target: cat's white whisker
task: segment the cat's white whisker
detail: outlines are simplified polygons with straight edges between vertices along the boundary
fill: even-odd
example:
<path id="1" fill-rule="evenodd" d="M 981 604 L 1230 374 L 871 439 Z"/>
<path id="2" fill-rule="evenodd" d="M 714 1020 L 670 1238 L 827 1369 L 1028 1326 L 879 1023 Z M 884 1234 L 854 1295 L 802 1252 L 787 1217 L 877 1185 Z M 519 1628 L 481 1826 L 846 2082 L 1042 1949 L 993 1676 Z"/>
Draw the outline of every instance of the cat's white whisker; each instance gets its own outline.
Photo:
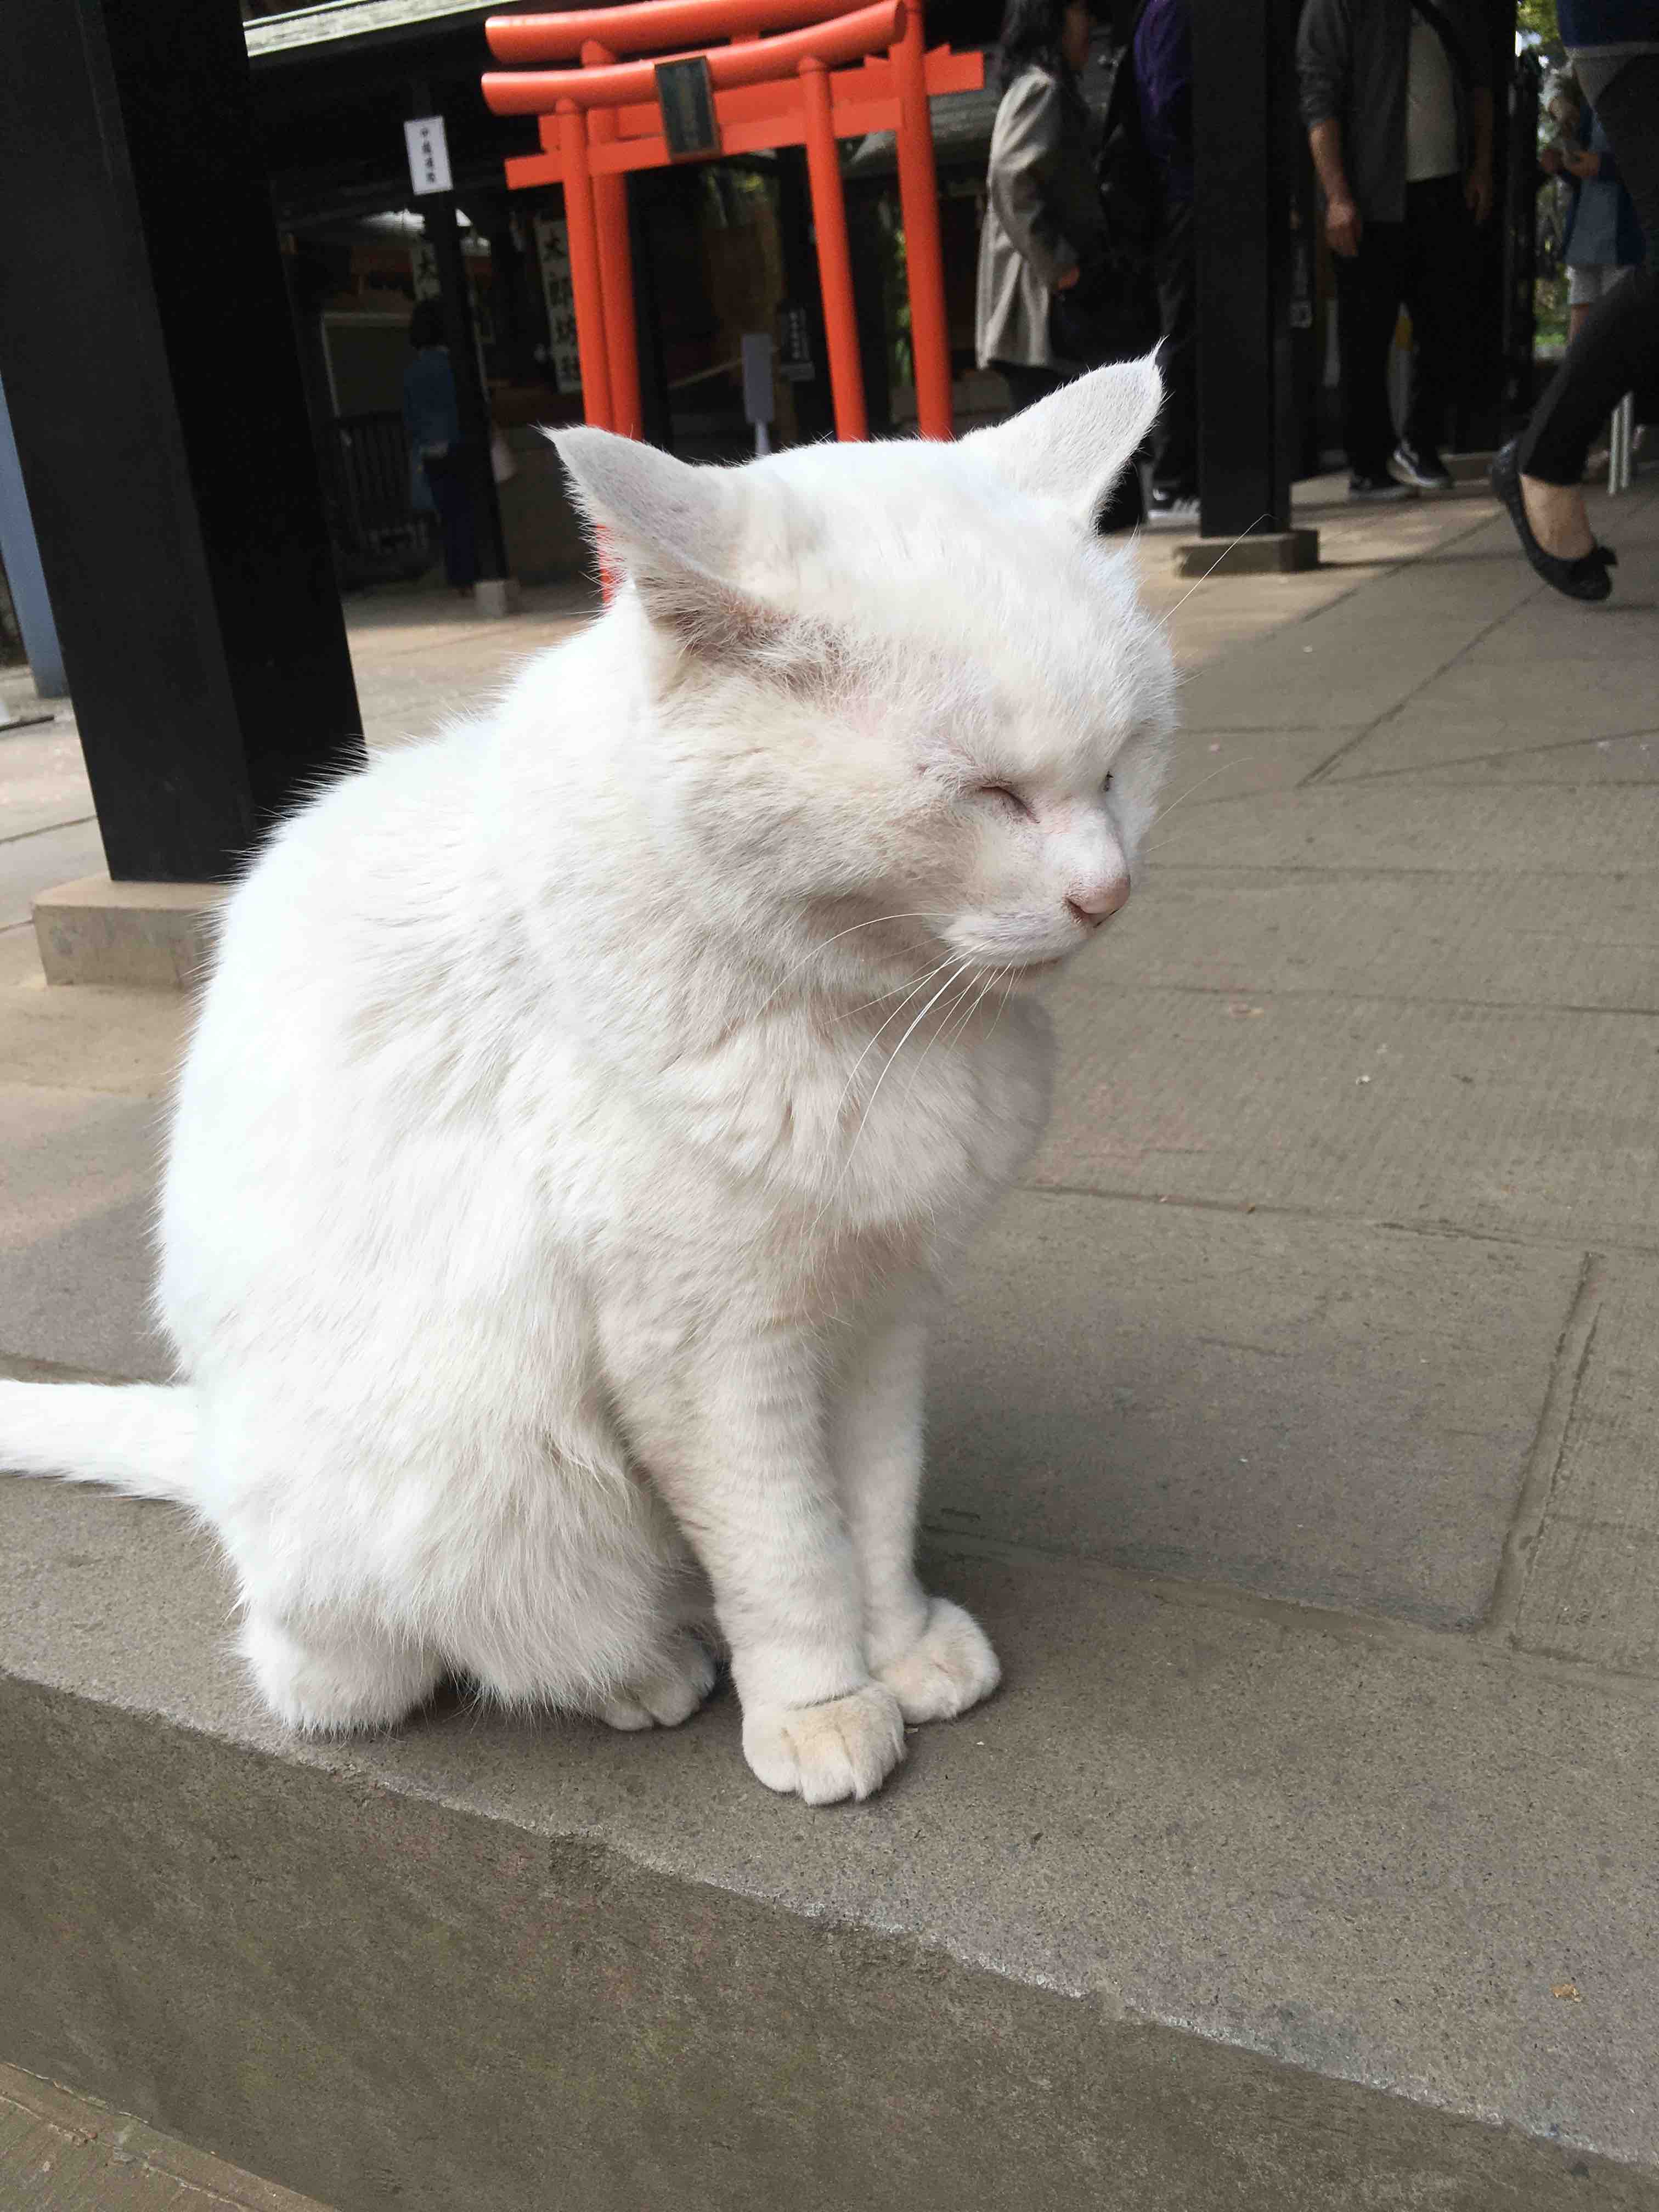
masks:
<path id="1" fill-rule="evenodd" d="M 1170 612 L 1171 617 L 1182 608 L 1200 586 L 1214 574 L 1231 551 L 1255 530 L 1261 522 L 1271 520 L 1270 513 L 1264 511 L 1224 547 L 1218 552 L 1215 561 L 1194 583 Z"/>
<path id="2" fill-rule="evenodd" d="M 756 1017 L 766 1011 L 792 978 L 826 951 L 830 945 L 860 931 L 907 919 L 948 919 L 948 910 L 910 910 L 906 912 L 876 916 L 836 933 L 815 946 L 799 960 L 793 964 L 766 999 L 756 1011 Z"/>
<path id="3" fill-rule="evenodd" d="M 959 978 L 954 973 L 927 1001 L 912 1021 L 895 1047 L 873 1087 L 849 1146 L 847 1158 L 835 1188 L 838 1188 L 850 1170 L 860 1139 L 868 1124 L 882 1087 L 909 1037 L 937 1002 Z M 957 962 L 958 970 L 963 963 Z"/>
<path id="4" fill-rule="evenodd" d="M 872 1033 L 849 1072 L 838 1100 L 835 1119 L 838 1123 L 842 1111 L 853 1089 L 860 1069 L 886 1030 L 899 1018 L 910 1001 L 917 996 L 936 975 L 957 963 L 957 956 L 949 956 L 906 988 L 899 1003 Z"/>

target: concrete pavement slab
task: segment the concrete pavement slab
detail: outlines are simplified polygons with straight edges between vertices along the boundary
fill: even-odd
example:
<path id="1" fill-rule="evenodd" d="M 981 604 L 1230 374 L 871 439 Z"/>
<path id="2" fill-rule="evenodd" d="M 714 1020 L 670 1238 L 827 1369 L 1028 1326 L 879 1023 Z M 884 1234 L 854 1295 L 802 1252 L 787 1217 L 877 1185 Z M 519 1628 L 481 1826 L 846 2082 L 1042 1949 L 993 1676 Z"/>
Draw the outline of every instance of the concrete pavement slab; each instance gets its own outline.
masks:
<path id="1" fill-rule="evenodd" d="M 542 2207 L 550 2172 L 596 2208 L 1130 2204 L 1164 2212 L 1231 2202 L 1305 2209 L 1453 2203 L 1470 2212 L 1659 2204 L 1659 2127 L 1647 2057 L 1656 2039 L 1653 1703 L 1473 1640 L 1378 1626 L 1301 1633 L 1285 1609 L 1163 1595 L 1097 1570 L 957 1545 L 930 1572 L 981 1614 L 1005 1656 L 1006 1688 L 963 1723 L 918 1732 L 906 1768 L 878 1799 L 827 1815 L 765 1795 L 742 1770 L 730 1695 L 681 1732 L 637 1737 L 479 1712 L 453 1701 L 382 1742 L 295 1744 L 258 1714 L 229 1659 L 225 1585 L 174 1512 L 14 1480 L 0 1486 L 0 1720 L 9 1772 L 0 2039 L 21 2063 L 145 2111 L 155 2124 L 338 2205 Z M 40 1595 L 66 1575 L 100 1607 L 97 1629 Z"/>
<path id="2" fill-rule="evenodd" d="M 100 988 L 49 989 L 43 976 L 33 931 L 25 927 L 0 934 L 0 1068 L 6 1080 L 21 1085 L 112 1093 L 159 1101 L 164 1097 L 187 1037 L 193 1009 L 184 994 Z M 0 1124 L 0 1148 L 7 1140 Z"/>
<path id="3" fill-rule="evenodd" d="M 1474 753 L 1491 754 L 1576 739 L 1612 738 L 1654 728 L 1656 700 L 1655 658 L 1630 655 L 1603 659 L 1462 659 L 1436 678 L 1337 759 L 1328 773 L 1332 781 L 1407 767 L 1434 770 L 1441 763 Z"/>
<path id="4" fill-rule="evenodd" d="M 1480 867 L 1435 875 L 1164 866 L 1112 926 L 1109 939 L 1064 990 L 1091 1000 L 1127 983 L 1241 994 L 1313 991 L 1402 1000 L 1659 1012 L 1659 902 L 1649 876 L 1492 874 Z"/>
<path id="5" fill-rule="evenodd" d="M 1465 758 L 1443 761 L 1430 772 L 1403 770 L 1394 773 L 1419 773 L 1437 784 L 1455 783 L 1487 785 L 1504 783 L 1573 786 L 1599 783 L 1659 783 L 1659 729 L 1611 738 L 1553 741 L 1537 746 L 1481 753 Z"/>
<path id="6" fill-rule="evenodd" d="M 1073 994 L 1057 1000 L 1063 1060 L 1054 1119 L 1031 1176 L 1043 1186 L 1276 1206 L 1417 1225 L 1451 1225 L 1498 1237 L 1659 1246 L 1659 1021 L 1650 1016 L 1549 1012 L 1313 996 L 1222 995 L 1127 988 L 1085 1012 Z"/>
<path id="7" fill-rule="evenodd" d="M 1368 726 L 1438 674 L 1468 643 L 1468 626 L 1460 618 L 1416 624 L 1405 640 L 1389 630 L 1372 631 L 1354 618 L 1339 621 L 1354 602 L 1348 602 L 1218 658 L 1194 672 L 1182 690 L 1181 709 L 1187 727 L 1195 732 L 1319 725 L 1337 732 Z"/>
<path id="8" fill-rule="evenodd" d="M 1467 1627 L 1486 1613 L 1582 1268 L 1577 1255 L 1271 1217 L 1020 1192 L 1003 1210 L 967 1265 L 932 1356 L 930 1527 L 1158 1573 L 1212 1580 L 1300 1601 Z"/>
<path id="9" fill-rule="evenodd" d="M 0 842 L 40 830 L 91 818 L 94 811 L 73 717 L 61 710 L 52 725 L 9 732 L 0 729 Z"/>
<path id="10" fill-rule="evenodd" d="M 1322 722 L 1235 730 L 1205 727 L 1178 731 L 1170 750 L 1169 775 L 1153 837 L 1164 835 L 1164 826 L 1180 808 L 1267 792 L 1295 789 L 1333 757 L 1342 743 L 1344 733 Z"/>
<path id="11" fill-rule="evenodd" d="M 43 829 L 0 842 L 0 929 L 7 929 L 30 921 L 33 899 L 39 891 L 50 884 L 106 871 L 103 845 L 95 822 L 86 821 Z"/>
<path id="12" fill-rule="evenodd" d="M 0 1133 L 3 1137 L 3 1173 L 0 1173 L 0 1351 L 134 1378 L 164 1379 L 167 1370 L 163 1347 L 146 1320 L 151 1277 L 150 1226 L 161 1133 L 159 1109 L 151 1099 L 0 1084 Z"/>
<path id="13" fill-rule="evenodd" d="M 1659 1267 L 1616 1257 L 1609 1262 L 1594 1337 L 1589 1344 L 1516 1632 L 1518 1640 L 1532 1649 L 1659 1677 L 1659 1379 L 1653 1352 L 1659 1338 Z"/>
<path id="14" fill-rule="evenodd" d="M 1512 871 L 1524 875 L 1659 872 L 1659 793 L 1638 788 L 1579 791 L 1570 807 L 1545 807 L 1524 788 L 1454 790 L 1413 778 L 1380 779 L 1182 808 L 1149 838 L 1149 858 L 1194 866 L 1413 872 Z"/>

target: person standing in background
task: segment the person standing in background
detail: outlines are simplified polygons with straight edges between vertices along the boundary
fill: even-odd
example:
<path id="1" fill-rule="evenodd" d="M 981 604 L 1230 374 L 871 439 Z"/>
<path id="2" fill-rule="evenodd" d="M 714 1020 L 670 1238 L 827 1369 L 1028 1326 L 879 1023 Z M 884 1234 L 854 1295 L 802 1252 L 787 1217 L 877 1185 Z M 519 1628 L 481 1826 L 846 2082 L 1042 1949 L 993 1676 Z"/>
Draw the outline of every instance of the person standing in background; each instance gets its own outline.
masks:
<path id="1" fill-rule="evenodd" d="M 1084 0 L 1008 0 L 993 68 L 1001 95 L 994 127 L 987 179 L 988 201 L 980 241 L 976 301 L 976 348 L 979 364 L 1002 373 L 1017 409 L 1048 394 L 1076 369 L 1055 350 L 1050 310 L 1055 295 L 1075 286 L 1103 248 L 1104 228 L 1095 178 L 1090 117 L 1078 81 L 1089 52 L 1093 21 Z"/>
<path id="2" fill-rule="evenodd" d="M 1438 452 L 1448 407 L 1462 384 L 1462 327 L 1467 307 L 1470 222 L 1485 223 L 1492 204 L 1492 106 L 1487 25 L 1471 0 L 1306 0 L 1297 42 L 1302 113 L 1325 203 L 1325 232 L 1334 257 L 1345 440 L 1351 467 L 1350 497 L 1386 501 L 1452 485 Z M 1410 315 L 1416 348 L 1407 417 L 1397 441 L 1386 390 L 1387 356 L 1402 303 Z"/>
<path id="3" fill-rule="evenodd" d="M 412 467 L 423 474 L 439 516 L 447 581 L 456 591 L 471 590 L 477 578 L 477 552 L 471 476 L 462 441 L 454 374 L 445 338 L 442 310 L 435 300 L 417 302 L 409 324 L 410 356 L 404 375 L 403 416 Z"/>
<path id="4" fill-rule="evenodd" d="M 1567 596 L 1596 601 L 1609 596 L 1613 552 L 1594 539 L 1581 487 L 1590 442 L 1625 392 L 1646 388 L 1659 372 L 1659 4 L 1654 0 L 1557 0 L 1559 28 L 1584 97 L 1594 106 L 1645 234 L 1646 261 L 1592 307 L 1522 436 L 1501 450 L 1492 464 L 1492 485 L 1508 508 L 1527 558 L 1543 580 Z"/>
<path id="5" fill-rule="evenodd" d="M 1165 404 L 1153 436 L 1148 520 L 1192 523 L 1198 519 L 1196 283 L 1194 224 L 1193 92 L 1189 0 L 1146 0 L 1134 25 L 1132 57 L 1143 137 L 1158 185 L 1158 219 L 1152 259 L 1161 333 L 1159 361 L 1165 384 Z"/>
<path id="6" fill-rule="evenodd" d="M 1071 378 L 1115 355 L 1107 350 L 1088 359 L 1096 308 L 1110 284 L 1108 237 L 1097 176 L 1098 133 L 1079 83 L 1093 35 L 1093 14 L 1085 0 L 1007 0 L 994 64 L 994 80 L 1002 91 L 992 136 L 977 274 L 976 354 L 980 364 L 1002 373 L 1016 409 L 1032 404 Z M 1097 523 L 1102 532 L 1133 526 L 1143 518 L 1139 469 L 1126 472 Z"/>

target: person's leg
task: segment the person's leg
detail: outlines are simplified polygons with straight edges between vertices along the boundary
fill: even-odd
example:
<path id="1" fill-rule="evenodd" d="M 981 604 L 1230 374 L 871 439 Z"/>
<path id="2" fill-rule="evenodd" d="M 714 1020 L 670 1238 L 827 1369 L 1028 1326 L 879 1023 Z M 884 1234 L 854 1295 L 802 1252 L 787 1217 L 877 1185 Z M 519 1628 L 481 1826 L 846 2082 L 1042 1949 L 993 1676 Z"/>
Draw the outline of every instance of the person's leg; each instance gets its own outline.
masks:
<path id="1" fill-rule="evenodd" d="M 1020 411 L 1056 390 L 1064 380 L 1057 371 L 1046 366 L 1023 364 L 994 358 L 989 365 L 1004 377 L 1009 387 L 1013 412 Z"/>
<path id="2" fill-rule="evenodd" d="M 1599 302 L 1604 289 L 1601 281 L 1604 271 L 1602 264 L 1569 264 L 1569 345 L 1577 338 L 1593 307 Z"/>
<path id="3" fill-rule="evenodd" d="M 1154 495 L 1177 500 L 1193 497 L 1198 490 L 1196 402 L 1196 289 L 1193 211 L 1190 203 L 1168 206 L 1154 256 L 1162 337 L 1159 357 L 1166 395 L 1153 440 L 1152 481 Z"/>
<path id="4" fill-rule="evenodd" d="M 453 588 L 462 588 L 473 580 L 467 559 L 471 539 L 469 486 L 454 450 L 444 455 L 428 455 L 422 465 L 438 511 L 447 582 Z"/>
<path id="5" fill-rule="evenodd" d="M 1659 373 L 1659 280 L 1651 260 L 1659 230 L 1659 56 L 1633 57 L 1603 89 L 1597 109 L 1650 242 L 1650 264 L 1619 284 L 1593 308 L 1520 440 L 1518 453 L 1522 495 L 1529 527 L 1545 551 L 1567 560 L 1585 555 L 1594 545 L 1580 487 L 1589 447 L 1599 426 L 1626 392 Z"/>
<path id="6" fill-rule="evenodd" d="M 1335 256 L 1344 441 L 1354 477 L 1370 480 L 1385 478 L 1395 441 L 1386 382 L 1388 352 L 1399 313 L 1402 224 L 1366 223 L 1357 256 Z"/>
<path id="7" fill-rule="evenodd" d="M 1407 251 L 1402 283 L 1413 332 L 1414 349 L 1410 400 L 1402 432 L 1403 442 L 1416 457 L 1437 468 L 1449 408 L 1460 393 L 1465 355 L 1460 323 L 1467 308 L 1470 228 L 1461 177 L 1455 175 L 1408 185 Z"/>

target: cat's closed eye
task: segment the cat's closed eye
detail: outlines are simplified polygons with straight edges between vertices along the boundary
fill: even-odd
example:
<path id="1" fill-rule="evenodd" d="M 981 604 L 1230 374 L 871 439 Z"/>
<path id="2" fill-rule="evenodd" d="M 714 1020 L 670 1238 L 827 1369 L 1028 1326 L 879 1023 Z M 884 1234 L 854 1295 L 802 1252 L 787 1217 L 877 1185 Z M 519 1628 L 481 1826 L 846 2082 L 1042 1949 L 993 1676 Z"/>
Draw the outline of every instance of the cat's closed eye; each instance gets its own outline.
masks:
<path id="1" fill-rule="evenodd" d="M 1104 776 L 1102 786 L 1103 792 L 1109 792 L 1113 787 L 1113 773 L 1109 771 Z"/>
<path id="2" fill-rule="evenodd" d="M 1029 817 L 1031 809 L 1018 793 L 1008 785 L 992 783 L 979 787 L 975 795 L 1006 803 L 1021 815 Z"/>

